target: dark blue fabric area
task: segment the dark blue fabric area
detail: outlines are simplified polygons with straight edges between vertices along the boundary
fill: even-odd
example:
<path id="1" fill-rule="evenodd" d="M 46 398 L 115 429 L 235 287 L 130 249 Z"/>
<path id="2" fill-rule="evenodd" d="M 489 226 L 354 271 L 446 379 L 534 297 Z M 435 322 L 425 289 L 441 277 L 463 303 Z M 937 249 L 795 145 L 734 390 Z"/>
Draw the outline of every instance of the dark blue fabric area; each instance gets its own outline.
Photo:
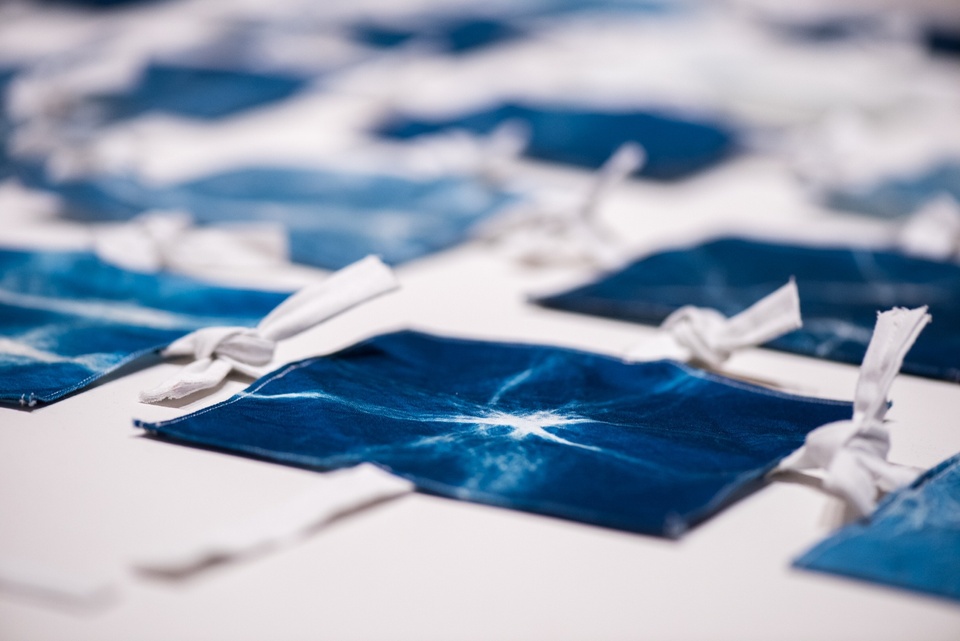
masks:
<path id="1" fill-rule="evenodd" d="M 293 261 L 336 270 L 370 254 L 379 254 L 387 263 L 398 264 L 462 243 L 472 226 L 515 200 L 513 196 L 492 189 L 475 180 L 459 177 L 419 181 L 381 175 L 337 173 L 293 168 L 255 168 L 237 170 L 171 186 L 153 187 L 123 176 L 99 176 L 70 182 L 48 183 L 43 179 L 23 177 L 25 183 L 52 190 L 66 201 L 68 217 L 85 221 L 124 220 L 149 209 L 186 209 L 201 223 L 236 221 L 274 221 L 288 228 Z"/>
<path id="2" fill-rule="evenodd" d="M 960 25 L 954 25 L 952 27 L 948 25 L 928 25 L 924 31 L 924 40 L 927 47 L 932 53 L 940 55 L 960 56 Z"/>
<path id="3" fill-rule="evenodd" d="M 911 486 L 888 496 L 871 517 L 841 529 L 796 560 L 794 566 L 906 589 L 960 601 L 960 454 L 932 469 Z"/>
<path id="4" fill-rule="evenodd" d="M 197 119 L 215 119 L 285 99 L 302 90 L 307 84 L 307 79 L 277 74 L 263 74 L 237 70 L 211 69 L 153 63 L 146 67 L 136 85 L 123 93 L 96 96 L 92 99 L 93 107 L 98 113 L 101 120 L 108 122 L 130 118 L 150 112 L 162 112 Z"/>
<path id="5" fill-rule="evenodd" d="M 960 160 L 948 160 L 925 169 L 918 173 L 905 176 L 889 178 L 864 188 L 836 189 L 827 194 L 825 203 L 834 208 L 889 218 L 900 217 L 911 213 L 921 207 L 928 201 L 942 194 L 949 194 L 960 201 Z"/>
<path id="6" fill-rule="evenodd" d="M 347 467 L 369 460 L 413 481 L 420 489 L 444 496 L 539 513 L 637 532 L 675 536 L 753 487 L 777 461 L 801 445 L 807 433 L 819 425 L 851 416 L 850 404 L 787 395 L 725 379 L 669 361 L 630 364 L 604 356 L 554 347 L 450 339 L 408 331 L 377 336 L 334 355 L 305 360 L 277 370 L 226 402 L 175 420 L 139 426 L 164 437 L 288 464 L 321 469 Z"/>
<path id="7" fill-rule="evenodd" d="M 129 272 L 104 263 L 91 254 L 78 252 L 36 252 L 0 250 L 0 403 L 50 402 L 81 388 L 143 354 L 162 348 L 177 338 L 207 325 L 253 326 L 285 298 L 286 294 L 229 289 L 206 285 L 193 280 L 171 275 L 152 275 Z"/>
<path id="8" fill-rule="evenodd" d="M 637 174 L 647 177 L 666 180 L 682 178 L 716 164 L 734 152 L 737 147 L 733 130 L 718 124 L 638 111 L 592 111 L 572 105 L 522 104 L 507 104 L 447 119 L 420 119 L 412 117 L 398 116 L 379 126 L 378 133 L 389 138 L 406 139 L 450 129 L 466 130 L 478 134 L 488 134 L 505 122 L 513 120 L 524 122 L 529 128 L 531 136 L 526 155 L 543 160 L 592 168 L 600 167 L 621 144 L 632 141 L 642 144 L 647 154 L 647 162 Z"/>
<path id="9" fill-rule="evenodd" d="M 689 305 L 714 308 L 729 316 L 739 312 L 795 277 L 800 295 L 804 327 L 767 344 L 772 348 L 859 365 L 874 328 L 877 313 L 895 306 L 914 307 L 928 304 L 933 318 L 906 357 L 902 370 L 909 374 L 960 381 L 960 265 L 923 260 L 891 252 L 846 248 L 827 248 L 779 244 L 739 239 L 722 239 L 694 247 L 655 254 L 642 259 L 594 283 L 537 301 L 547 307 L 656 324 L 680 306 Z"/>
<path id="10" fill-rule="evenodd" d="M 369 45 L 381 48 L 391 48 L 405 44 L 416 43 L 425 45 L 439 51 L 450 53 L 462 53 L 469 52 L 503 42 L 523 35 L 523 31 L 507 22 L 492 18 L 473 16 L 447 16 L 449 17 L 426 18 L 418 19 L 414 25 L 408 20 L 398 24 L 369 21 L 359 23 L 350 28 L 354 39 Z"/>

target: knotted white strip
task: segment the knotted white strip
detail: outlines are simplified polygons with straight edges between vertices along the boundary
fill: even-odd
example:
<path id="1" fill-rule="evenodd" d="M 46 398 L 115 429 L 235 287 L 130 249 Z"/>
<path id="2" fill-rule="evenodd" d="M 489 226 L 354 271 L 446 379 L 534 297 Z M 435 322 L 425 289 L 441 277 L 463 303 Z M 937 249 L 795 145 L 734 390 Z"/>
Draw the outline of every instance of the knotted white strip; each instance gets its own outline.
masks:
<path id="1" fill-rule="evenodd" d="M 875 507 L 879 492 L 888 492 L 911 482 L 919 475 L 919 470 L 895 464 L 886 460 L 890 445 L 890 436 L 884 420 L 888 405 L 888 393 L 907 353 L 924 327 L 931 319 L 925 306 L 914 309 L 895 308 L 880 314 L 862 364 L 854 398 L 853 419 L 826 424 L 809 433 L 803 446 L 781 461 L 773 472 L 819 470 L 825 471 L 823 488 L 845 500 L 860 516 L 870 514 Z"/>
<path id="2" fill-rule="evenodd" d="M 275 266 L 286 263 L 289 254 L 287 234 L 282 225 L 266 222 L 236 223 L 197 228 L 190 213 L 180 211 L 155 211 L 142 214 L 125 223 L 98 228 L 94 233 L 94 250 L 102 260 L 132 271 L 155 273 L 162 270 L 189 272 L 205 268 L 249 268 Z"/>
<path id="3" fill-rule="evenodd" d="M 216 386 L 234 369 L 255 378 L 263 373 L 258 369 L 272 360 L 276 343 L 300 333 L 332 317 L 372 298 L 396 289 L 398 284 L 393 272 L 377 257 L 369 256 L 336 272 L 321 282 L 305 287 L 282 302 L 254 328 L 238 327 L 208 327 L 193 332 L 171 343 L 163 352 L 163 356 L 193 356 L 196 360 L 181 370 L 177 375 L 154 389 L 140 393 L 141 402 L 154 403 L 167 399 L 177 399 Z"/>
<path id="4" fill-rule="evenodd" d="M 233 526 L 213 532 L 197 541 L 155 552 L 133 563 L 140 570 L 151 574 L 174 578 L 181 577 L 215 564 L 248 558 L 297 541 L 341 517 L 410 493 L 414 488 L 410 482 L 390 474 L 370 464 L 362 464 L 354 468 L 321 474 L 311 489 Z"/>
<path id="5" fill-rule="evenodd" d="M 960 255 L 960 204 L 951 194 L 943 194 L 925 205 L 913 214 L 900 229 L 897 241 L 898 246 L 906 253 L 929 259 L 944 261 L 957 259 Z"/>
<path id="6" fill-rule="evenodd" d="M 670 314 L 660 326 L 684 352 L 684 359 L 716 369 L 720 367 L 736 351 L 765 343 L 802 326 L 799 296 L 795 281 L 792 277 L 789 282 L 733 317 L 728 318 L 716 310 L 691 306 L 683 307 Z M 649 350 L 642 344 L 627 351 L 627 360 L 640 360 L 648 355 Z"/>
<path id="7" fill-rule="evenodd" d="M 616 264 L 619 254 L 610 235 L 602 228 L 597 219 L 599 205 L 613 189 L 641 167 L 646 157 L 641 146 L 631 142 L 623 145 L 598 169 L 590 186 L 575 205 L 559 207 L 541 204 L 514 211 L 509 215 L 496 219 L 478 230 L 480 237 L 500 245 L 519 262 L 533 266 L 581 264 L 609 267 Z"/>

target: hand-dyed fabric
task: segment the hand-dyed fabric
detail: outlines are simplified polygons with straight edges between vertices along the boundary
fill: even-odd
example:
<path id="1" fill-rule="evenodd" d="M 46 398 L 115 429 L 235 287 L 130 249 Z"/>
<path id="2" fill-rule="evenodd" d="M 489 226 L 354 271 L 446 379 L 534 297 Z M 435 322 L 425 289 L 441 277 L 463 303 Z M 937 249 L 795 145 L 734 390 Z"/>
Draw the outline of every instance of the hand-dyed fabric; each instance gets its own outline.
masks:
<path id="1" fill-rule="evenodd" d="M 437 51 L 449 53 L 462 53 L 469 52 L 519 37 L 524 32 L 509 23 L 498 19 L 475 16 L 443 16 L 434 18 L 407 18 L 399 23 L 365 21 L 354 25 L 351 31 L 354 38 L 362 43 L 380 48 L 391 48 L 403 45 L 416 44 Z"/>
<path id="2" fill-rule="evenodd" d="M 81 220 L 124 220 L 149 209 L 182 209 L 190 212 L 199 224 L 239 221 L 268 221 L 283 224 L 289 231 L 291 258 L 296 262 L 332 269 L 343 267 L 372 253 L 381 256 L 387 263 L 397 264 L 444 249 L 463 241 L 472 226 L 514 201 L 514 197 L 490 188 L 475 180 L 459 177 L 420 181 L 380 175 L 336 173 L 292 168 L 259 168 L 237 170 L 171 186 L 152 187 L 126 177 L 102 176 L 46 185 L 67 201 L 68 216 Z"/>
<path id="3" fill-rule="evenodd" d="M 822 424 L 849 417 L 851 404 L 792 396 L 718 377 L 669 361 L 632 364 L 599 355 L 553 347 L 450 339 L 409 331 L 377 336 L 333 355 L 305 360 L 277 370 L 226 402 L 174 420 L 140 426 L 163 437 L 298 466 L 326 469 L 372 462 L 414 482 L 424 492 L 650 534 L 676 536 L 755 486 L 767 471 L 802 444 L 807 433 Z"/>
<path id="4" fill-rule="evenodd" d="M 795 566 L 954 599 L 960 601 L 960 454 L 935 467 L 910 486 L 888 496 L 871 517 L 843 528 L 795 560 Z"/>
<path id="5" fill-rule="evenodd" d="M 900 217 L 912 213 L 929 201 L 946 193 L 960 200 L 960 160 L 949 160 L 934 165 L 914 174 L 888 178 L 873 184 L 859 187 L 835 188 L 825 194 L 826 203 L 833 208 L 852 211 L 888 218 Z"/>
<path id="6" fill-rule="evenodd" d="M 733 131 L 719 124 L 639 111 L 611 111 L 589 110 L 578 106 L 554 104 L 506 104 L 447 119 L 435 119 L 398 116 L 379 127 L 379 134 L 392 138 L 407 139 L 448 130 L 464 130 L 478 134 L 488 134 L 507 121 L 521 121 L 529 127 L 530 141 L 525 153 L 532 158 L 598 169 L 623 143 L 634 141 L 642 145 L 646 153 L 646 162 L 639 171 L 638 175 L 660 179 L 675 179 L 688 176 L 716 164 L 734 152 L 737 146 Z"/>
<path id="7" fill-rule="evenodd" d="M 161 112 L 195 119 L 215 119 L 288 98 L 304 88 L 307 83 L 306 79 L 279 74 L 266 74 L 235 70 L 199 68 L 153 63 L 146 67 L 135 85 L 126 91 L 94 97 L 84 113 L 94 113 L 100 121 L 109 122 L 131 118 L 150 112 Z"/>
<path id="8" fill-rule="evenodd" d="M 285 298 L 285 294 L 219 288 L 172 275 L 149 275 L 125 271 L 104 263 L 91 254 L 68 252 L 35 252 L 0 250 L 0 402 L 27 405 L 54 401 L 89 384 L 125 364 L 156 350 L 195 330 L 212 325 L 253 326 Z"/>
<path id="9" fill-rule="evenodd" d="M 683 305 L 713 308 L 728 316 L 738 313 L 795 276 L 800 295 L 803 327 L 766 344 L 772 348 L 854 364 L 862 362 L 879 311 L 897 306 L 913 308 L 928 304 L 933 321 L 905 358 L 902 372 L 922 376 L 960 381 L 960 265 L 923 260 L 891 252 L 852 248 L 833 248 L 789 245 L 738 239 L 722 239 L 694 247 L 655 254 L 642 259 L 594 283 L 537 301 L 547 307 L 655 324 Z"/>

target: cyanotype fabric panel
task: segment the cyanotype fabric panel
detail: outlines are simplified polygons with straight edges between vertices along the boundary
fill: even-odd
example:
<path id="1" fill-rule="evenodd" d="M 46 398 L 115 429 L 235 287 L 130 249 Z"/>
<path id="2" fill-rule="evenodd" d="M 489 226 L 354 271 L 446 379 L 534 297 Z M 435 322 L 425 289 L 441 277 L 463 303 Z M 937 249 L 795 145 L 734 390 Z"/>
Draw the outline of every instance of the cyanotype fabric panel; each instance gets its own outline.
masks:
<path id="1" fill-rule="evenodd" d="M 632 364 L 604 356 L 554 347 L 451 339 L 406 331 L 375 337 L 333 355 L 305 360 L 277 370 L 226 402 L 174 420 L 140 426 L 163 437 L 298 466 L 327 469 L 372 462 L 414 482 L 421 490 L 449 497 L 544 514 L 637 532 L 675 536 L 753 487 L 774 464 L 801 445 L 807 433 L 822 424 L 851 416 L 851 404 L 792 396 L 726 379 L 668 361 Z"/>
<path id="2" fill-rule="evenodd" d="M 540 299 L 539 303 L 552 308 L 654 324 L 660 323 L 673 311 L 685 305 L 713 308 L 727 315 L 736 315 L 795 276 L 800 296 L 803 327 L 768 343 L 767 347 L 853 364 L 861 363 L 872 334 L 878 312 L 897 306 L 912 308 L 928 304 L 933 320 L 907 355 L 901 371 L 914 375 L 960 381 L 960 265 L 919 259 L 892 252 L 853 248 L 833 248 L 779 244 L 741 239 L 721 239 L 697 246 L 654 254 L 640 260 L 596 282 L 560 294 Z"/>
<path id="3" fill-rule="evenodd" d="M 892 218 L 904 216 L 920 208 L 927 202 L 944 194 L 948 194 L 960 201 L 960 160 L 948 160 L 924 169 L 916 174 L 890 178 L 862 188 L 834 189 L 826 194 L 826 203 L 833 208 L 857 212 L 887 218 Z"/>
<path id="4" fill-rule="evenodd" d="M 639 111 L 592 111 L 578 106 L 553 104 L 507 104 L 447 119 L 432 119 L 398 116 L 380 126 L 378 132 L 386 137 L 407 139 L 448 130 L 464 130 L 477 134 L 488 134 L 507 121 L 525 122 L 530 132 L 530 142 L 524 153 L 530 157 L 549 161 L 598 169 L 623 143 L 633 141 L 642 145 L 647 155 L 646 161 L 637 174 L 658 179 L 676 179 L 688 176 L 716 164 L 734 152 L 737 146 L 735 134 L 732 130 L 719 124 Z"/>
<path id="5" fill-rule="evenodd" d="M 297 262 L 334 270 L 374 253 L 390 264 L 399 264 L 463 242 L 475 224 L 515 201 L 515 197 L 465 177 L 450 177 L 423 181 L 380 175 L 341 173 L 289 168 L 255 168 L 241 169 L 171 186 L 152 187 L 130 178 L 118 176 L 98 176 L 71 182 L 45 184 L 65 200 L 69 217 L 86 221 L 128 219 L 148 209 L 182 209 L 190 212 L 198 223 L 249 221 L 270 221 L 284 225 L 289 232 L 291 259 Z"/>
<path id="6" fill-rule="evenodd" d="M 840 575 L 953 599 L 960 600 L 960 454 L 929 471 L 913 484 L 886 497 L 871 517 L 843 528 L 807 552 L 794 562 L 797 567 Z"/>
<path id="7" fill-rule="evenodd" d="M 53 401 L 85 386 L 134 359 L 165 347 L 169 342 L 205 326 L 254 326 L 288 295 L 284 294 L 221 288 L 173 275 L 149 275 L 126 271 L 106 264 L 92 254 L 80 252 L 39 252 L 0 250 L 0 402 L 27 405 Z"/>

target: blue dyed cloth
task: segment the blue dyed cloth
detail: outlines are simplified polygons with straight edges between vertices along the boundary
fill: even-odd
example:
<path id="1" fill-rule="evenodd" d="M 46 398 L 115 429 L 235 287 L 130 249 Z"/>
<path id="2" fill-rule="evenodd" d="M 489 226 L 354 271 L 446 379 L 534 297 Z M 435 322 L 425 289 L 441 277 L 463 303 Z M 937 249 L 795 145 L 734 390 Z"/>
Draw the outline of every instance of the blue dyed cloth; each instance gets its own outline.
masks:
<path id="1" fill-rule="evenodd" d="M 658 325 L 673 311 L 685 305 L 714 308 L 729 316 L 736 314 L 784 284 L 791 276 L 797 279 L 804 326 L 767 344 L 771 348 L 854 364 L 861 363 L 879 312 L 895 306 L 912 307 L 929 305 L 933 320 L 906 356 L 902 372 L 960 382 L 960 265 L 930 261 L 891 252 L 851 248 L 828 248 L 769 243 L 740 239 L 721 239 L 698 246 L 654 254 L 600 280 L 573 290 L 538 300 L 540 304 L 554 308 Z"/>
<path id="2" fill-rule="evenodd" d="M 600 167 L 619 146 L 632 140 L 643 146 L 647 155 L 646 164 L 639 170 L 638 175 L 665 180 L 682 178 L 712 166 L 729 156 L 737 149 L 736 136 L 731 129 L 717 123 L 689 120 L 668 115 L 635 111 L 591 111 L 578 106 L 554 104 L 514 104 L 509 103 L 447 119 L 425 119 L 397 116 L 378 127 L 378 133 L 389 138 L 406 139 L 452 129 L 464 130 L 477 134 L 488 134 L 507 121 L 515 120 L 527 123 L 531 137 L 525 154 L 533 158 L 591 168 Z"/>
<path id="3" fill-rule="evenodd" d="M 631 364 L 604 356 L 554 347 L 450 339 L 407 331 L 375 337 L 332 355 L 309 359 L 281 368 L 226 402 L 171 421 L 137 424 L 153 433 L 174 440 L 303 467 L 327 469 L 372 462 L 414 482 L 424 492 L 650 534 L 675 536 L 757 485 L 772 466 L 803 443 L 806 434 L 817 426 L 851 416 L 851 404 L 792 396 L 718 377 L 671 361 Z"/>
<path id="4" fill-rule="evenodd" d="M 37 252 L 0 250 L 0 403 L 32 404 L 51 402 L 88 385 L 125 364 L 160 349 L 179 337 L 206 326 L 254 326 L 288 295 L 208 286 L 190 279 L 169 275 L 149 275 L 130 272 L 105 264 L 91 254 L 79 252 Z"/>
<path id="5" fill-rule="evenodd" d="M 946 160 L 913 174 L 889 178 L 861 188 L 833 189 L 826 194 L 826 204 L 834 208 L 862 213 L 885 218 L 892 218 L 904 216 L 920 208 L 927 202 L 943 194 L 952 195 L 955 199 L 960 200 L 960 160 Z"/>
<path id="6" fill-rule="evenodd" d="M 513 196 L 493 190 L 475 180 L 459 177 L 419 181 L 381 175 L 336 173 L 294 168 L 255 168 L 237 170 L 171 186 L 151 187 L 126 177 L 101 176 L 69 182 L 37 184 L 45 179 L 24 182 L 52 190 L 65 200 L 69 217 L 85 221 L 125 220 L 148 209 L 185 209 L 200 223 L 243 221 L 273 221 L 284 225 L 288 230 L 293 261 L 335 270 L 373 253 L 390 264 L 399 264 L 452 246 L 466 239 L 472 226 L 516 200 Z"/>
<path id="7" fill-rule="evenodd" d="M 794 566 L 906 589 L 960 601 L 960 454 L 931 469 L 913 484 L 886 497 L 871 517 L 843 528 L 795 560 Z"/>
<path id="8" fill-rule="evenodd" d="M 360 42 L 379 48 L 392 48 L 402 45 L 416 44 L 429 47 L 434 50 L 454 54 L 470 52 L 519 37 L 524 33 L 521 29 L 503 20 L 477 16 L 445 16 L 433 18 L 418 18 L 414 21 L 406 20 L 400 23 L 391 23 L 368 21 L 358 23 L 351 28 L 351 35 Z"/>

